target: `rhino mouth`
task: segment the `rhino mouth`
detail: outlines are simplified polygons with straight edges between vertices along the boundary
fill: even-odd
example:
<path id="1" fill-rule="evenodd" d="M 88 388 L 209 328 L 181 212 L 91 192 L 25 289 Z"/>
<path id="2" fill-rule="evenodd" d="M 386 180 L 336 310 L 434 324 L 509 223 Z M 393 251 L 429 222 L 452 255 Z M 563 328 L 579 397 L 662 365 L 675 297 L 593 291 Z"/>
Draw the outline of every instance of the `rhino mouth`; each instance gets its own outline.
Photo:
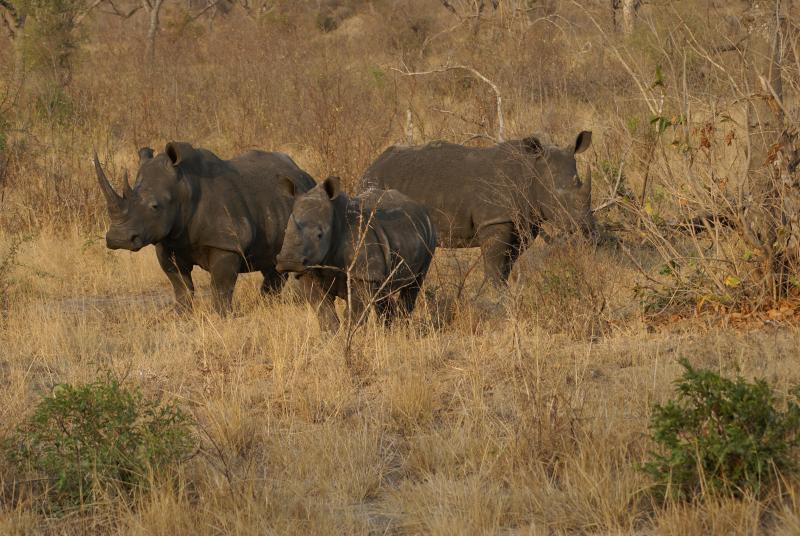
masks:
<path id="1" fill-rule="evenodd" d="M 116 250 L 122 249 L 137 252 L 147 245 L 141 237 L 137 236 L 133 236 L 127 239 L 120 239 L 107 235 L 106 240 L 107 249 Z"/>
<path id="2" fill-rule="evenodd" d="M 276 270 L 280 272 L 290 272 L 301 273 L 307 271 L 307 263 L 303 261 L 299 260 L 285 259 L 277 259 Z"/>

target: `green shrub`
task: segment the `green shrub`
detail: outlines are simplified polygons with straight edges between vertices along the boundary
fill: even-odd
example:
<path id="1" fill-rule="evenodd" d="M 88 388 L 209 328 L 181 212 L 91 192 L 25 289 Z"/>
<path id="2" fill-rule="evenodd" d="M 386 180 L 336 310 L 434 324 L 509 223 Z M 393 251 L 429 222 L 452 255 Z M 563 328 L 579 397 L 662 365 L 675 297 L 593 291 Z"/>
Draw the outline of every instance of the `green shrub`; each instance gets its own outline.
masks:
<path id="1" fill-rule="evenodd" d="M 682 359 L 685 372 L 676 383 L 677 399 L 655 406 L 651 422 L 652 439 L 661 446 L 661 453 L 651 453 L 652 459 L 642 467 L 655 481 L 655 489 L 660 496 L 691 500 L 708 492 L 742 496 L 746 491 L 761 496 L 781 474 L 786 474 L 796 469 L 795 456 L 800 439 L 800 407 L 798 401 L 800 386 L 794 388 L 784 411 L 777 407 L 777 397 L 763 378 L 750 383 L 740 377 L 734 381 L 707 370 L 696 370 Z"/>
<path id="2" fill-rule="evenodd" d="M 58 511 L 94 502 L 99 492 L 115 494 L 129 493 L 147 486 L 149 476 L 187 458 L 195 448 L 190 418 L 174 404 L 161 405 L 154 401 L 145 399 L 139 390 L 125 388 L 112 378 L 80 386 L 62 384 L 55 387 L 51 395 L 42 399 L 31 416 L 18 427 L 4 445 L 7 457 L 18 470 L 25 473 L 35 472 L 43 481 L 47 509 Z"/>

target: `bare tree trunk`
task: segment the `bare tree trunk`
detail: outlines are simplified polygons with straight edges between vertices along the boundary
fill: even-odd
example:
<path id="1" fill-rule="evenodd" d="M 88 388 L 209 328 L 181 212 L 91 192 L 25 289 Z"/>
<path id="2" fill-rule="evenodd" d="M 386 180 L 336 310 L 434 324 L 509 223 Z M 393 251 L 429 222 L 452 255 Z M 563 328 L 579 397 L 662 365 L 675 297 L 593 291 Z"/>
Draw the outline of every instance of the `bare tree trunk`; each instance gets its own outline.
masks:
<path id="1" fill-rule="evenodd" d="M 156 37 L 159 31 L 159 20 L 160 10 L 163 4 L 164 0 L 142 0 L 143 8 L 149 13 L 149 26 L 147 36 L 145 55 L 145 58 L 148 63 L 152 63 L 155 58 L 155 45 Z"/>
<path id="2" fill-rule="evenodd" d="M 747 105 L 748 159 L 746 200 L 740 208 L 740 218 L 746 241 L 762 253 L 764 277 L 774 299 L 783 294 L 789 277 L 788 270 L 793 261 L 797 260 L 800 234 L 796 213 L 800 196 L 790 181 L 783 180 L 786 172 L 780 164 L 779 143 L 784 132 L 783 89 L 781 70 L 783 39 L 783 23 L 781 0 L 753 3 L 747 15 L 749 22 L 749 45 L 747 50 L 745 67 L 749 70 L 750 93 Z"/>
<path id="3" fill-rule="evenodd" d="M 623 30 L 626 35 L 630 35 L 634 29 L 639 8 L 641 4 L 641 0 L 621 0 L 622 14 Z"/>

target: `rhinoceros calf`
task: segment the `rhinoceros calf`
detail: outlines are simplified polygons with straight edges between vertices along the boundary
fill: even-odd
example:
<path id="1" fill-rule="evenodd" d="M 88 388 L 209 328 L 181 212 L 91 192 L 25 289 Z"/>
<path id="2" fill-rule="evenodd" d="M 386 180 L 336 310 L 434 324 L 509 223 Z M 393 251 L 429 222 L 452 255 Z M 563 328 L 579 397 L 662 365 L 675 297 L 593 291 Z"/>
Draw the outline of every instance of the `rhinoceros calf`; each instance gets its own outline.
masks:
<path id="1" fill-rule="evenodd" d="M 388 325 L 398 315 L 410 314 L 431 261 L 436 243 L 434 227 L 425 208 L 396 190 L 371 190 L 351 199 L 342 192 L 338 177 L 330 177 L 305 194 L 299 195 L 292 180 L 284 183 L 287 192 L 297 197 L 286 231 L 282 249 L 277 258 L 279 271 L 298 273 L 308 300 L 316 307 L 322 329 L 335 331 L 340 324 L 334 306 L 335 296 L 349 301 L 348 313 L 354 322 L 363 321 L 368 306 L 373 305 L 380 318 Z M 399 294 L 396 302 L 391 295 L 395 293 Z"/>
<path id="2" fill-rule="evenodd" d="M 439 238 L 439 246 L 455 248 L 481 246 L 486 279 L 499 286 L 505 282 L 518 255 L 523 240 L 535 238 L 542 222 L 548 220 L 579 227 L 586 233 L 593 233 L 594 223 L 590 207 L 591 197 L 591 176 L 583 183 L 578 176 L 575 156 L 591 145 L 591 132 L 583 131 L 577 137 L 575 144 L 564 149 L 544 146 L 534 137 L 504 142 L 488 148 L 476 148 L 439 141 L 420 146 L 394 146 L 387 149 L 366 171 L 362 179 L 361 188 L 390 188 L 397 189 L 428 208 Z"/>
<path id="3" fill-rule="evenodd" d="M 239 273 L 261 271 L 264 277 L 262 292 L 274 292 L 281 288 L 285 278 L 275 270 L 276 256 L 282 245 L 284 232 L 294 201 L 279 184 L 288 179 L 300 193 L 314 187 L 315 181 L 283 153 L 251 151 L 231 160 L 222 160 L 208 150 L 196 149 L 186 142 L 170 142 L 164 152 L 154 156 L 152 148 L 141 148 L 137 178 L 133 187 L 129 185 L 126 172 L 121 196 L 114 191 L 95 154 L 94 160 L 97 176 L 107 202 L 111 224 L 106 236 L 107 248 L 135 251 L 154 243 L 159 264 L 172 284 L 179 307 L 189 307 L 194 289 L 191 272 L 195 264 L 210 272 L 215 308 L 225 313 L 230 309 L 233 290 Z"/>

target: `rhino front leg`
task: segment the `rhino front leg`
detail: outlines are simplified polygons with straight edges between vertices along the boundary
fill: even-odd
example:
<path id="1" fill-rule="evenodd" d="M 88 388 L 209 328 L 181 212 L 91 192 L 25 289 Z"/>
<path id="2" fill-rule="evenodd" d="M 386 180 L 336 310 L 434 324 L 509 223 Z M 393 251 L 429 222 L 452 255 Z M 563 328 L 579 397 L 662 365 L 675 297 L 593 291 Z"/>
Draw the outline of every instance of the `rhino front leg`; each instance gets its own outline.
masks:
<path id="1" fill-rule="evenodd" d="M 286 274 L 279 273 L 274 267 L 266 270 L 262 270 L 263 280 L 261 287 L 261 293 L 266 296 L 279 293 L 287 279 Z"/>
<path id="2" fill-rule="evenodd" d="M 319 279 L 311 275 L 306 274 L 299 277 L 299 281 L 307 301 L 315 309 L 321 330 L 335 333 L 339 328 L 340 322 L 335 310 L 334 302 L 335 298 L 333 294 L 329 292 L 330 288 L 325 288 Z"/>
<path id="3" fill-rule="evenodd" d="M 509 222 L 487 226 L 479 231 L 478 238 L 484 260 L 484 269 L 485 279 L 497 287 L 505 286 L 513 265 L 519 253 L 520 242 L 513 224 Z"/>
<path id="4" fill-rule="evenodd" d="M 241 266 L 242 260 L 240 255 L 233 252 L 218 250 L 213 250 L 209 255 L 209 269 L 211 276 L 211 284 L 215 308 L 219 314 L 226 314 L 231 311 L 233 293 Z"/>
<path id="5" fill-rule="evenodd" d="M 181 259 L 162 245 L 158 244 L 156 247 L 157 258 L 162 269 L 165 273 L 172 284 L 175 296 L 177 308 L 181 311 L 187 311 L 191 309 L 194 290 L 193 280 L 191 276 L 192 264 Z"/>

